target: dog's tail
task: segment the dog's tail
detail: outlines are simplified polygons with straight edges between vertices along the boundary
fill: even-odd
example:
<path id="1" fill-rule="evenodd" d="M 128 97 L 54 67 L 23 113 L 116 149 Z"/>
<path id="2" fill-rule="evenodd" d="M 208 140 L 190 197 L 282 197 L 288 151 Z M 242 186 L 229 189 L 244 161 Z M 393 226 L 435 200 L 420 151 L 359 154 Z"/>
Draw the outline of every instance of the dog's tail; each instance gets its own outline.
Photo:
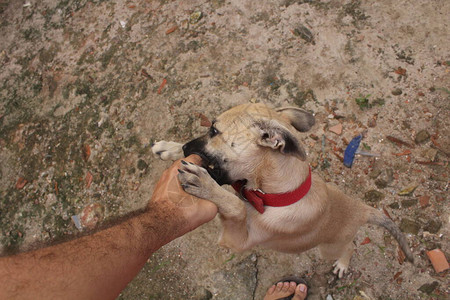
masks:
<path id="1" fill-rule="evenodd" d="M 406 257 L 410 262 L 414 262 L 414 259 L 405 236 L 401 231 L 397 225 L 388 217 L 378 210 L 374 208 L 370 209 L 369 217 L 367 223 L 377 225 L 383 227 L 389 231 L 392 236 L 396 239 L 400 246 Z"/>

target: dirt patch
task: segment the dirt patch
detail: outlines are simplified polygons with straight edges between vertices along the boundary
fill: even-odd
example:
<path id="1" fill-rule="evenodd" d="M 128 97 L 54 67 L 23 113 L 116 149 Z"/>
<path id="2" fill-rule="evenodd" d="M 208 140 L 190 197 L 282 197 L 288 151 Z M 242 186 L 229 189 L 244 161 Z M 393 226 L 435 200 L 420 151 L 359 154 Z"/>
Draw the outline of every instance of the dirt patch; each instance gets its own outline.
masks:
<path id="1" fill-rule="evenodd" d="M 80 214 L 89 204 L 96 203 L 103 207 L 102 218 L 106 220 L 147 205 L 155 181 L 168 164 L 155 159 L 150 152 L 151 141 L 163 139 L 183 142 L 202 133 L 198 112 L 212 118 L 233 105 L 250 102 L 262 102 L 277 106 L 289 105 L 300 106 L 316 113 L 317 125 L 304 138 L 311 165 L 326 180 L 337 184 L 349 194 L 388 212 L 407 234 L 416 259 L 415 265 L 397 262 L 396 242 L 381 229 L 369 226 L 362 228 L 355 241 L 357 251 L 352 260 L 349 274 L 339 281 L 330 273 L 331 263 L 320 260 L 315 250 L 298 255 L 286 255 L 262 249 L 236 255 L 216 245 L 220 225 L 217 219 L 160 249 L 122 294 L 121 299 L 261 299 L 268 287 L 279 278 L 289 274 L 304 275 L 312 284 L 312 298 L 352 299 L 357 296 L 375 299 L 445 299 L 448 295 L 448 274 L 435 274 L 425 251 L 440 248 L 449 256 L 448 232 L 448 183 L 450 76 L 448 1 L 294 1 L 138 1 L 126 2 L 69 0 L 65 1 L 0 1 L 0 85 L 0 194 L 1 251 L 6 252 L 25 249 L 31 244 L 70 236 L 78 230 L 70 217 Z M 342 151 L 353 137 L 362 133 L 362 149 L 381 157 L 358 156 L 350 170 L 341 163 Z M 339 133 L 328 130 L 339 124 Z M 86 155 L 87 144 L 91 155 Z"/>

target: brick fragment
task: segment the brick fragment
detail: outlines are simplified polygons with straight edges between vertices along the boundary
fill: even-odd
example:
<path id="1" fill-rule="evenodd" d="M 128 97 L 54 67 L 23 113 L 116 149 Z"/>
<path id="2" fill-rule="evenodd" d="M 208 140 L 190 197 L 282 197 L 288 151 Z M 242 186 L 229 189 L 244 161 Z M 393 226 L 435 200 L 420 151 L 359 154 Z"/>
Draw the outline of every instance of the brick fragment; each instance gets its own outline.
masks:
<path id="1" fill-rule="evenodd" d="M 427 251 L 427 255 L 429 258 L 437 274 L 438 273 L 439 273 L 449 269 L 449 264 L 446 258 L 444 253 L 439 249 L 433 249 L 435 250 Z"/>

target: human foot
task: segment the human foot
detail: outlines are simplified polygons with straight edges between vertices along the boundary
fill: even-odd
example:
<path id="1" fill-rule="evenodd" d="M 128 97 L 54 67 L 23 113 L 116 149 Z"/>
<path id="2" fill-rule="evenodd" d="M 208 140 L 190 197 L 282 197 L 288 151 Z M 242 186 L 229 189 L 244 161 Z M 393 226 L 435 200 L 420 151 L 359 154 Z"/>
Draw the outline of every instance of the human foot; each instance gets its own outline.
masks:
<path id="1" fill-rule="evenodd" d="M 283 299 L 286 297 L 291 296 L 293 300 L 304 300 L 307 295 L 307 286 L 302 283 L 297 284 L 295 281 L 291 281 L 289 282 L 279 282 L 275 285 L 271 286 L 266 293 L 264 300 L 268 300 Z"/>

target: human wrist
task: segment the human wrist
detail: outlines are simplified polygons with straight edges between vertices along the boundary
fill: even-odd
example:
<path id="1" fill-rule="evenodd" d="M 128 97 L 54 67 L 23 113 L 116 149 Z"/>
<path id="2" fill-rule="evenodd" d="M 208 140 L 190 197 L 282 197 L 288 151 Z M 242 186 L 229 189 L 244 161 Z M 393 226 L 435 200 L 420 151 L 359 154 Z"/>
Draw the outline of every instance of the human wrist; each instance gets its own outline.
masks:
<path id="1" fill-rule="evenodd" d="M 151 252 L 153 252 L 169 242 L 186 233 L 186 229 L 188 226 L 188 222 L 180 209 L 168 202 L 162 201 L 151 201 L 144 212 L 139 217 L 137 225 L 140 239 L 142 243 L 147 245 L 147 249 Z"/>

